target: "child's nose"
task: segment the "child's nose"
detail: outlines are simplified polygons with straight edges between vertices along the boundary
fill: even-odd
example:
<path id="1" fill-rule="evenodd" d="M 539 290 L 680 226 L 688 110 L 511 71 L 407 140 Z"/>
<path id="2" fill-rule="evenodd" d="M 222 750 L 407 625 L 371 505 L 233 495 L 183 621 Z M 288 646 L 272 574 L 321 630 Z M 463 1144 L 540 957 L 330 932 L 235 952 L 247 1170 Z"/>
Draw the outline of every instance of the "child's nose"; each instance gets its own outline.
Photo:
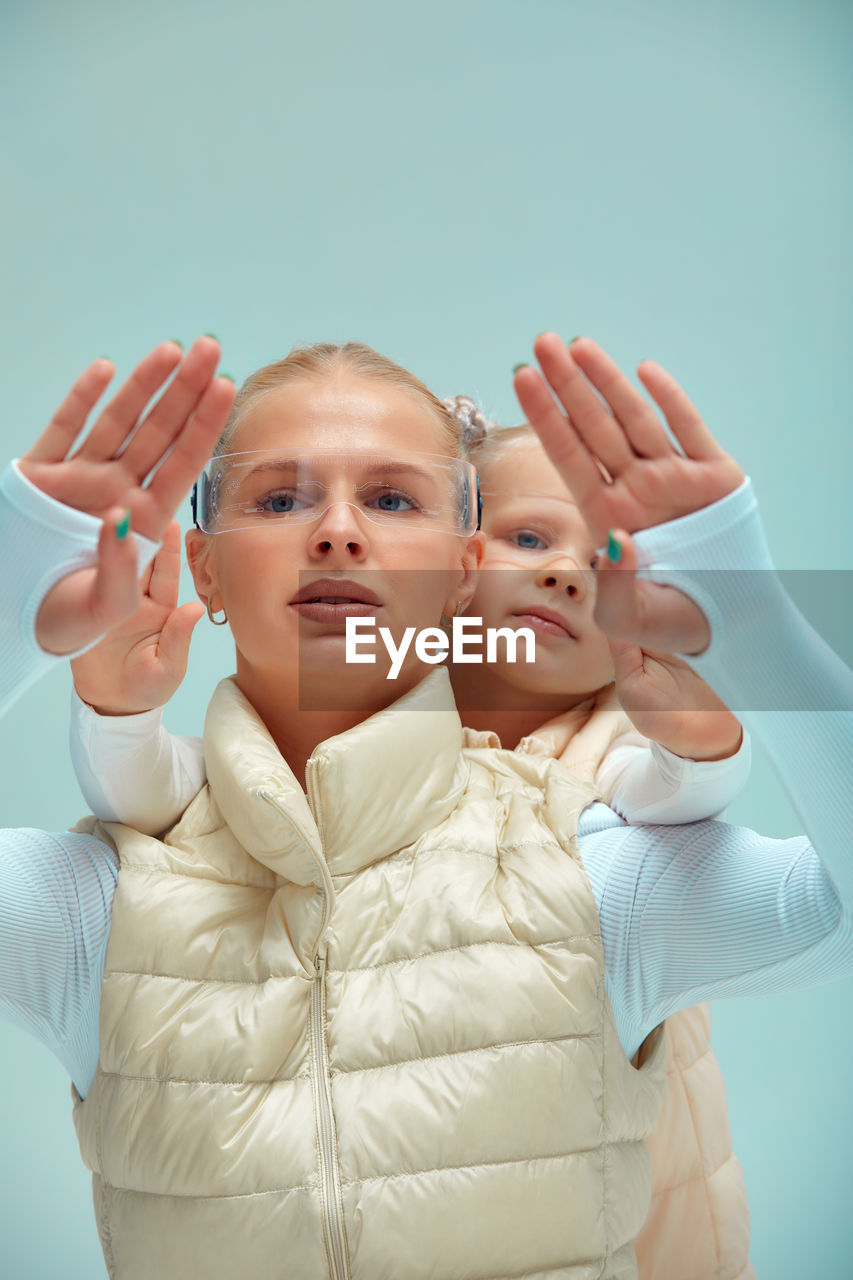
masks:
<path id="1" fill-rule="evenodd" d="M 570 557 L 561 557 L 560 562 L 553 562 L 540 570 L 536 577 L 536 585 L 543 588 L 564 591 L 573 600 L 579 603 L 584 600 L 590 588 L 586 575 Z"/>

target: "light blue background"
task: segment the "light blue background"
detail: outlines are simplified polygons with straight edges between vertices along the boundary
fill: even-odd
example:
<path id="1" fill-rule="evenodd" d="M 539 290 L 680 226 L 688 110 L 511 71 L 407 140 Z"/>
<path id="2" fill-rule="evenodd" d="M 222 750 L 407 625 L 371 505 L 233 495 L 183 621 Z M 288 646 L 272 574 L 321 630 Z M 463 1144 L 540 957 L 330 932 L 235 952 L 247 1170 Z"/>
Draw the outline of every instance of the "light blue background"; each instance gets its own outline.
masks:
<path id="1" fill-rule="evenodd" d="M 123 376 L 156 340 L 213 331 L 224 341 L 224 366 L 240 378 L 300 340 L 362 338 L 412 368 L 440 394 L 468 391 L 502 420 L 516 420 L 509 372 L 542 328 L 596 335 L 626 367 L 654 356 L 681 378 L 721 440 L 755 478 L 776 563 L 789 568 L 850 568 L 851 118 L 849 5 L 785 0 L 580 3 L 576 0 L 288 3 L 284 0 L 31 3 L 4 0 L 0 12 L 0 109 L 2 116 L 3 413 L 0 417 L 0 458 L 24 451 L 77 371 L 97 354 L 111 355 Z M 848 1089 L 853 981 L 784 997 L 714 1006 L 715 1045 L 726 1074 L 736 1148 L 745 1169 L 753 1220 L 753 1262 L 762 1280 L 836 1279 L 853 1274 L 853 1127 Z M 89 1280 L 103 1271 L 62 1070 L 34 1041 L 3 1027 L 0 1274 L 22 1280 Z M 67 826 L 83 808 L 65 756 L 67 674 L 56 670 L 16 706 L 2 723 L 2 819 L 10 825 Z M 173 729 L 196 732 L 212 684 L 232 667 L 228 640 L 205 624 L 194 644 L 191 673 L 168 713 Z M 770 834 L 793 834 L 800 826 L 760 752 L 752 782 L 730 816 Z"/>

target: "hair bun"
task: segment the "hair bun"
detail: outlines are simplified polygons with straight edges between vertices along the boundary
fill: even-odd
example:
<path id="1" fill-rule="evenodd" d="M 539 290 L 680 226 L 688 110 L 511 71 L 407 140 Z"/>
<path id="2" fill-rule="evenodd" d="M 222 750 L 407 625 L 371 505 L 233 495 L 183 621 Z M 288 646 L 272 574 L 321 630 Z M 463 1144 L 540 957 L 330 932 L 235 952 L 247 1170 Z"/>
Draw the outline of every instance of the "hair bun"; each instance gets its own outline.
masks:
<path id="1" fill-rule="evenodd" d="M 494 429 L 497 424 L 485 415 L 473 399 L 465 395 L 459 395 L 445 399 L 441 402 L 461 427 L 463 448 L 469 452 L 483 443 L 489 431 Z"/>

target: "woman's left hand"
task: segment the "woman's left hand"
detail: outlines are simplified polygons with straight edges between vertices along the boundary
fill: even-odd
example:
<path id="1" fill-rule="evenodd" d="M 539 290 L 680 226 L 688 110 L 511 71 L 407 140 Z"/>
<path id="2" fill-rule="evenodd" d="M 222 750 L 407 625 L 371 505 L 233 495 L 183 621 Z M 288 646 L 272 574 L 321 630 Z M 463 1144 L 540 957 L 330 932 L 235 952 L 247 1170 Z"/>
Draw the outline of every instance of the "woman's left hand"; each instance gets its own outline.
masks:
<path id="1" fill-rule="evenodd" d="M 567 348 L 557 334 L 545 333 L 533 345 L 543 373 L 528 365 L 516 372 L 515 387 L 521 406 L 569 489 L 599 547 L 606 545 L 612 530 L 616 532 L 621 565 L 636 567 L 629 534 L 682 517 L 720 500 L 741 485 L 745 475 L 737 462 L 720 447 L 679 385 L 662 367 L 647 360 L 638 367 L 639 378 L 662 411 L 674 441 L 651 405 L 596 343 L 583 337 Z M 682 592 L 636 579 L 633 572 L 615 572 L 615 561 L 601 563 L 595 619 L 610 637 L 665 653 L 700 653 L 707 645 L 711 635 L 703 612 Z"/>

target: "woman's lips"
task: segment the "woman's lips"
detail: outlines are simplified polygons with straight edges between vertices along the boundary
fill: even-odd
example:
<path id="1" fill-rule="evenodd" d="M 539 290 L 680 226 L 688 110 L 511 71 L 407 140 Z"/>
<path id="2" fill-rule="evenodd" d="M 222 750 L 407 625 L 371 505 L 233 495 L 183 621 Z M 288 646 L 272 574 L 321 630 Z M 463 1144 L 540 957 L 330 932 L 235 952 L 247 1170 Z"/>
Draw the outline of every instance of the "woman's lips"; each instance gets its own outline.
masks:
<path id="1" fill-rule="evenodd" d="M 361 618 L 375 615 L 377 609 L 381 608 L 381 602 L 374 592 L 353 580 L 329 578 L 316 580 L 301 588 L 288 604 L 302 617 L 320 623 L 344 623 L 348 617 Z"/>
<path id="2" fill-rule="evenodd" d="M 325 597 L 321 599 L 291 603 L 291 607 L 302 617 L 320 623 L 344 623 L 348 617 L 361 618 L 375 615 L 380 605 L 350 599 L 345 597 Z"/>
<path id="3" fill-rule="evenodd" d="M 514 614 L 519 626 L 529 627 L 535 632 L 548 635 L 576 640 L 577 636 L 570 629 L 567 623 L 557 614 L 548 610 L 532 610 Z"/>

